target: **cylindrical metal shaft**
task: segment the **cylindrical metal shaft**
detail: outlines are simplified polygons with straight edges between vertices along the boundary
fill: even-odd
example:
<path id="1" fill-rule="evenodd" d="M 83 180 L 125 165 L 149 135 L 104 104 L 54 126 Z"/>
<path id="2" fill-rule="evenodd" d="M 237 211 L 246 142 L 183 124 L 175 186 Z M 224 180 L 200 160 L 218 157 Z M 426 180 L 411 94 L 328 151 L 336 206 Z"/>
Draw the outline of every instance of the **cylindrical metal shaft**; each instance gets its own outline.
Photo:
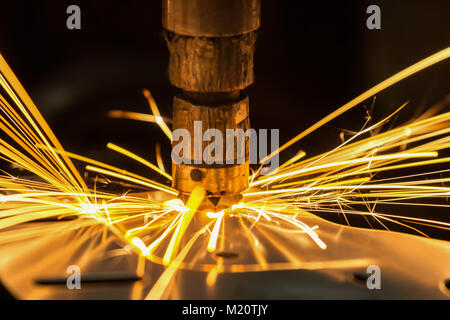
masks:
<path id="1" fill-rule="evenodd" d="M 199 37 L 221 37 L 232 36 L 246 33 L 257 30 L 260 25 L 260 15 L 261 5 L 260 0 L 164 0 L 162 5 L 163 9 L 162 22 L 164 29 L 180 35 Z"/>

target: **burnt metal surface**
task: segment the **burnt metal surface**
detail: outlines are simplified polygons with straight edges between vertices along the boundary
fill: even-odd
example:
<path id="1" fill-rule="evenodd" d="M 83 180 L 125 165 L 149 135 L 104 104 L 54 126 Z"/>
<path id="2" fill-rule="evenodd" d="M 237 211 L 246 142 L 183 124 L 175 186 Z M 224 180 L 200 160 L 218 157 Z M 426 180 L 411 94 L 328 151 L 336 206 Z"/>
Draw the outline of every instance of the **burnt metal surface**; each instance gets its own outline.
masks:
<path id="1" fill-rule="evenodd" d="M 184 163 L 172 163 L 172 169 L 173 181 L 172 186 L 186 196 L 197 186 L 204 186 L 209 201 L 204 202 L 203 206 L 208 205 L 217 210 L 228 207 L 241 199 L 240 193 L 249 187 L 249 138 L 244 135 L 249 127 L 249 99 L 245 97 L 235 102 L 226 103 L 212 107 L 208 106 L 196 105 L 180 97 L 174 97 L 174 110 L 173 129 L 185 129 L 191 135 L 187 145 L 191 155 L 180 154 Z M 209 137 L 210 141 L 203 141 L 204 134 L 210 129 L 219 130 L 223 138 L 220 145 L 214 151 L 209 159 L 203 159 L 203 154 L 209 144 L 216 143 L 216 137 Z M 240 130 L 242 137 L 233 138 L 232 147 L 226 136 L 227 129 Z M 174 141 L 174 146 L 182 142 Z M 202 141 L 200 142 L 195 143 L 195 139 Z M 200 122 L 202 127 L 196 127 Z M 198 159 L 201 154 L 202 159 Z"/>
<path id="2" fill-rule="evenodd" d="M 213 38 L 201 37 L 193 37 L 174 34 L 175 33 L 165 32 L 165 37 L 168 48 L 170 52 L 169 67 L 169 76 L 171 84 L 177 87 L 188 91 L 203 92 L 227 92 L 235 90 L 242 90 L 254 82 L 253 68 L 254 49 L 256 38 L 256 32 L 250 32 L 245 34 L 232 37 L 217 37 Z"/>

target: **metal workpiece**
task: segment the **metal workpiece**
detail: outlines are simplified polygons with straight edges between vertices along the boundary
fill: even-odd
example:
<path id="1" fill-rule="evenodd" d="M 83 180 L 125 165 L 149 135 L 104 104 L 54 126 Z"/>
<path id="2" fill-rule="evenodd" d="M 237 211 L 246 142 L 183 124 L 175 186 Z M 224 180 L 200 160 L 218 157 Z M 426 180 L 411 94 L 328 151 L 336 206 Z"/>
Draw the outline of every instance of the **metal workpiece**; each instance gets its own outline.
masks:
<path id="1" fill-rule="evenodd" d="M 233 146 L 227 145 L 227 129 L 231 129 L 236 134 L 238 129 L 245 133 L 249 127 L 249 102 L 248 97 L 244 97 L 237 101 L 214 106 L 197 105 L 181 97 L 174 97 L 174 110 L 173 129 L 186 129 L 190 135 L 190 155 L 180 154 L 184 163 L 172 163 L 173 187 L 182 193 L 189 194 L 196 186 L 200 185 L 204 187 L 208 198 L 229 196 L 226 200 L 212 199 L 213 203 L 205 202 L 206 207 L 213 204 L 214 209 L 235 203 L 235 201 L 240 199 L 239 193 L 248 188 L 249 164 L 249 139 L 246 135 L 239 145 L 239 140 L 233 136 Z M 214 153 L 214 164 L 203 157 L 203 151 L 213 140 L 212 136 L 209 141 L 204 139 L 205 132 L 210 129 L 217 129 L 222 135 L 222 143 L 221 156 Z M 195 163 L 195 159 L 199 159 L 199 151 L 202 157 L 201 163 Z M 180 142 L 174 141 L 173 146 Z M 199 139 L 196 144 L 194 139 Z M 233 200 L 230 204 L 227 200 Z"/>
<path id="2" fill-rule="evenodd" d="M 209 237 L 201 237 L 186 258 L 187 263 L 181 265 L 173 284 L 164 293 L 162 299 L 450 299 L 450 290 L 446 285 L 449 278 L 448 261 L 450 246 L 448 242 L 383 230 L 362 229 L 335 224 L 313 216 L 306 216 L 301 220 L 308 225 L 319 225 L 318 234 L 327 244 L 327 250 L 319 249 L 299 231 L 284 231 L 276 226 L 256 228 L 254 236 L 264 247 L 264 254 L 267 264 L 263 269 L 258 262 L 248 238 L 248 231 L 241 227 L 240 217 L 229 215 L 224 218 L 224 236 L 234 241 L 225 241 L 223 251 L 215 253 L 205 253 Z M 0 264 L 0 276 L 4 284 L 16 299 L 144 299 L 165 269 L 161 265 L 148 261 L 142 270 L 142 259 L 136 250 L 123 255 L 110 254 L 123 249 L 123 245 L 110 230 L 105 232 L 104 226 L 98 225 L 88 233 L 80 233 L 79 228 L 66 233 L 50 232 L 43 235 L 38 241 L 33 237 L 17 242 L 9 242 L 0 246 L 0 256 L 9 258 Z M 81 290 L 68 290 L 66 286 L 67 266 L 73 264 L 82 266 L 82 281 Z M 366 268 L 371 265 L 380 266 L 382 277 L 381 290 L 369 290 L 366 283 L 368 275 Z M 208 286 L 208 270 L 219 262 L 223 269 L 218 275 L 214 286 Z M 28 223 L 15 227 L 14 232 L 33 231 L 36 225 Z M 71 222 L 41 222 L 43 227 L 53 225 L 57 227 Z M 284 256 L 276 245 L 281 242 L 266 242 L 268 238 L 281 240 Z M 96 230 L 104 236 L 91 238 L 92 230 Z M 197 214 L 196 221 L 201 221 L 206 216 Z M 68 239 L 79 240 L 68 245 Z M 164 247 L 154 254 L 162 255 Z M 156 193 L 144 196 L 152 198 Z M 24 269 L 28 272 L 16 272 Z"/>
<path id="3" fill-rule="evenodd" d="M 261 0 L 162 0 L 162 20 L 163 28 L 174 33 L 181 35 L 200 37 L 217 37 L 232 36 L 250 32 L 259 28 L 260 24 L 260 20 Z"/>
<path id="4" fill-rule="evenodd" d="M 225 92 L 244 89 L 254 82 L 253 66 L 254 50 L 255 41 L 257 36 L 255 31 L 232 37 L 217 38 L 195 37 L 185 36 L 169 32 L 165 32 L 165 37 L 170 54 L 169 63 L 169 78 L 172 85 L 187 91 L 202 92 Z"/>

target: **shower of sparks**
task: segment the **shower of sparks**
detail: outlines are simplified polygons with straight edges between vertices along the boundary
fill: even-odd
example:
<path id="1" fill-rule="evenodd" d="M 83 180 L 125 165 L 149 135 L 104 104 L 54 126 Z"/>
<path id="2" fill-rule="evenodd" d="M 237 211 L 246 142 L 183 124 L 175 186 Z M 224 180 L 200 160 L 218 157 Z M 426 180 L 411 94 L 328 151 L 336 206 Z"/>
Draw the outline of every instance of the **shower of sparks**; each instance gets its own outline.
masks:
<path id="1" fill-rule="evenodd" d="M 326 153 L 307 158 L 305 152 L 300 151 L 269 175 L 259 175 L 259 169 L 250 176 L 250 188 L 243 193 L 243 201 L 219 212 L 199 212 L 197 209 L 205 197 L 205 191 L 199 187 L 194 190 L 185 204 L 178 197 L 178 192 L 168 185 L 173 177 L 165 171 L 159 145 L 157 149 L 157 165 L 122 147 L 109 143 L 108 148 L 134 160 L 159 174 L 162 183 L 92 159 L 65 151 L 31 99 L 0 54 L 0 83 L 6 95 L 0 95 L 0 129 L 4 134 L 0 140 L 0 159 L 15 168 L 31 174 L 32 178 L 15 176 L 4 171 L 0 178 L 0 228 L 2 232 L 0 243 L 15 241 L 51 233 L 58 233 L 99 225 L 104 226 L 127 245 L 133 247 L 142 257 L 167 267 L 146 298 L 161 298 L 177 269 L 190 267 L 194 262 L 184 261 L 200 237 L 206 237 L 204 252 L 217 252 L 233 239 L 225 239 L 227 218 L 235 219 L 243 230 L 259 270 L 271 269 L 271 262 L 266 259 L 259 236 L 265 237 L 290 261 L 295 264 L 295 255 L 279 241 L 270 237 L 260 226 L 286 232 L 295 232 L 300 237 L 307 237 L 320 251 L 328 247 L 318 234 L 319 226 L 310 226 L 302 221 L 302 217 L 316 213 L 341 214 L 350 225 L 348 217 L 354 215 L 369 217 L 387 231 L 392 224 L 407 228 L 423 236 L 428 236 L 416 226 L 423 225 L 450 230 L 450 224 L 446 222 L 377 212 L 376 205 L 449 206 L 432 202 L 436 199 L 446 199 L 450 193 L 450 188 L 445 186 L 450 179 L 443 176 L 449 171 L 430 172 L 426 171 L 413 175 L 377 180 L 377 173 L 407 168 L 426 168 L 431 165 L 450 162 L 450 158 L 439 156 L 440 152 L 450 147 L 450 112 L 440 114 L 433 108 L 413 122 L 385 131 L 381 130 L 405 105 L 375 124 L 365 123 L 359 132 Z M 351 101 L 298 135 L 280 148 L 280 152 L 338 116 L 388 87 L 417 72 L 450 57 L 449 47 L 398 73 Z M 142 114 L 115 110 L 109 113 L 111 117 L 156 122 L 171 140 L 170 119 L 161 116 L 153 98 L 147 89 L 144 93 L 153 114 Z M 100 177 L 109 177 L 152 191 L 158 190 L 162 196 L 153 198 L 140 194 L 119 194 L 98 190 L 97 181 Z M 27 222 L 43 219 L 64 219 L 76 216 L 72 223 L 32 232 L 8 229 Z M 219 258 L 216 264 L 204 265 L 202 271 L 208 271 L 207 284 L 213 285 L 218 274 L 224 271 L 223 261 Z M 86 164 L 86 170 L 99 175 L 90 187 L 82 177 L 71 160 L 81 161 Z M 246 271 L 245 265 L 230 267 L 229 271 Z"/>

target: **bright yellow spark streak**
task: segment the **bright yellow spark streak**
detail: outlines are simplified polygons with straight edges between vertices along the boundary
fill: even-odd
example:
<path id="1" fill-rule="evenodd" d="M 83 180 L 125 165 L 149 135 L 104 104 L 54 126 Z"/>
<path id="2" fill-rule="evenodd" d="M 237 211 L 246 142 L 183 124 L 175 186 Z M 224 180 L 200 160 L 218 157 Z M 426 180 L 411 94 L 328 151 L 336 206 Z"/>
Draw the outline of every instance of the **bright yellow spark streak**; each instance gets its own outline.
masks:
<path id="1" fill-rule="evenodd" d="M 322 190 L 344 190 L 351 189 L 351 190 L 360 189 L 410 189 L 422 191 L 430 190 L 442 192 L 450 192 L 450 188 L 440 187 L 419 186 L 399 185 L 393 185 L 395 184 L 387 185 L 382 185 L 374 184 L 372 185 L 348 185 L 340 186 L 342 185 L 332 186 L 325 186 L 309 187 L 295 188 L 275 190 L 271 190 L 255 192 L 244 193 L 243 196 L 248 197 L 259 195 L 279 194 L 288 193 L 293 193 L 309 191 Z"/>
<path id="2" fill-rule="evenodd" d="M 254 211 L 258 213 L 258 216 L 263 216 L 267 221 L 271 221 L 271 219 L 264 211 L 264 205 L 262 210 L 254 206 L 244 206 L 246 205 L 242 202 L 240 202 L 240 203 L 232 205 L 232 211 L 234 211 L 241 208 L 250 210 Z M 258 218 L 257 220 L 259 220 Z"/>
<path id="3" fill-rule="evenodd" d="M 359 104 L 370 97 L 406 78 L 418 72 L 450 57 L 450 47 L 449 47 L 436 53 L 401 71 L 395 74 L 389 78 L 371 88 L 362 94 L 336 110 L 313 125 L 308 128 L 286 143 L 277 150 L 273 152 L 260 161 L 260 163 L 264 163 L 275 155 L 284 150 L 317 129 L 335 118 Z"/>
<path id="4" fill-rule="evenodd" d="M 165 201 L 163 204 L 163 207 L 168 209 L 184 213 L 185 212 L 186 212 L 190 209 L 186 206 L 185 206 L 181 199 L 176 198 Z"/>
<path id="5" fill-rule="evenodd" d="M 133 182 L 139 185 L 147 186 L 147 187 L 155 189 L 166 192 L 173 195 L 178 195 L 177 191 L 173 189 L 168 187 L 164 187 L 161 185 L 153 183 L 151 183 L 141 180 L 137 179 L 118 173 L 107 170 L 100 168 L 88 165 L 87 167 L 86 165 L 86 170 L 87 170 L 107 175 L 111 176 L 128 181 Z"/>
<path id="6" fill-rule="evenodd" d="M 425 223 L 421 222 L 411 221 L 408 220 L 409 223 L 417 224 L 426 226 L 430 227 L 437 228 L 445 230 L 449 230 L 450 232 L 450 228 L 448 227 L 443 227 L 438 225 Z M 435 221 L 432 221 L 432 223 L 435 223 Z"/>
<path id="7" fill-rule="evenodd" d="M 111 225 L 112 223 L 109 211 L 103 199 L 102 207 L 107 217 L 108 224 Z"/>
<path id="8" fill-rule="evenodd" d="M 312 167 L 305 168 L 282 174 L 272 176 L 264 179 L 258 180 L 254 182 L 250 185 L 252 187 L 263 184 L 270 181 L 271 182 L 285 178 L 294 176 L 298 174 L 302 174 L 308 172 L 325 169 L 327 168 L 343 166 L 347 165 L 365 163 L 369 163 L 374 161 L 394 159 L 414 158 L 421 157 L 435 157 L 439 154 L 436 152 L 424 152 L 420 153 L 401 153 L 384 155 L 365 158 L 361 158 L 348 160 L 339 162 L 329 163 Z"/>
<path id="9" fill-rule="evenodd" d="M 257 240 L 250 230 L 245 224 L 241 216 L 239 216 L 239 221 L 244 230 L 245 230 L 248 241 L 251 247 L 256 259 L 263 270 L 267 269 L 268 264 L 267 261 L 261 251 L 257 248 L 256 243 L 257 245 Z"/>
<path id="10" fill-rule="evenodd" d="M 212 287 L 215 284 L 219 274 L 222 270 L 224 262 L 224 260 L 222 259 L 218 259 L 216 264 L 208 273 L 206 279 L 206 283 L 208 287 Z M 221 233 L 221 238 L 220 247 L 222 251 L 224 247 L 225 237 L 225 223 L 223 223 L 220 231 Z"/>
<path id="11" fill-rule="evenodd" d="M 188 200 L 186 206 L 190 209 L 184 213 L 178 226 L 173 235 L 163 258 L 163 264 L 167 265 L 171 262 L 173 257 L 178 250 L 179 244 L 197 209 L 200 205 L 204 198 L 206 193 L 204 188 L 200 186 L 196 186 L 191 193 Z"/>
<path id="12" fill-rule="evenodd" d="M 6 135 L 10 137 L 35 159 L 41 165 L 50 172 L 65 179 L 61 174 L 61 173 L 48 163 L 48 159 L 43 158 L 43 155 L 31 148 L 35 147 L 29 145 L 30 142 L 25 139 L 19 132 L 0 115 L 0 120 L 6 123 L 7 126 L 0 122 L 0 129 L 6 133 Z M 8 144 L 4 140 L 0 140 L 0 144 L 4 145 L 7 149 L 11 150 L 11 153 L 7 154 L 3 151 L 2 153 L 9 156 L 12 160 L 2 157 L 2 158 L 9 162 L 14 163 L 17 165 L 21 166 L 29 171 L 39 175 L 36 171 L 40 171 L 42 176 L 46 175 L 46 172 L 42 170 L 39 166 L 33 165 L 33 161 L 29 159 L 17 150 Z M 47 177 L 47 181 L 51 179 L 50 177 Z M 22 162 L 27 162 L 27 166 L 26 164 Z"/>
<path id="13" fill-rule="evenodd" d="M 172 177 L 168 174 L 150 162 L 133 153 L 130 151 L 123 148 L 112 143 L 108 143 L 107 146 L 108 148 L 124 155 L 138 162 L 143 164 L 148 167 L 162 175 L 171 181 L 172 181 Z"/>
<path id="14" fill-rule="evenodd" d="M 32 160 L 27 157 L 17 150 L 13 148 L 0 139 L 0 153 L 3 154 L 21 167 L 26 169 L 30 172 L 34 173 L 42 178 L 48 182 L 61 189 L 67 191 L 72 191 L 72 185 L 64 177 L 63 180 L 58 179 L 55 175 L 58 175 L 54 171 L 55 169 L 45 165 L 48 171 L 44 168 L 38 165 Z M 81 191 L 80 189 L 77 190 Z"/>
<path id="15" fill-rule="evenodd" d="M 4 154 L 10 158 L 0 157 L 3 159 L 38 175 L 51 184 L 57 185 L 59 189 L 72 192 L 74 187 L 81 191 L 77 185 L 73 186 L 73 182 L 69 181 L 71 173 L 64 168 L 61 168 L 58 163 L 53 160 L 50 153 L 50 158 L 46 157 L 38 151 L 35 150 L 35 143 L 43 143 L 28 126 L 22 117 L 8 104 L 0 94 L 0 106 L 4 111 L 11 122 L 18 127 L 20 133 L 15 129 L 13 125 L 0 115 L 0 120 L 6 124 L 0 123 L 0 128 L 11 138 L 29 153 L 33 159 L 31 159 L 1 139 L 0 144 L 2 144 L 0 153 Z M 83 201 L 83 197 L 78 200 Z M 57 166 L 55 168 L 52 163 Z M 41 168 L 39 164 L 43 166 Z"/>
<path id="16" fill-rule="evenodd" d="M 426 223 L 443 226 L 450 227 L 450 223 L 446 222 L 436 221 L 427 219 L 410 217 L 406 216 L 387 214 L 370 212 L 354 211 L 347 211 L 347 214 L 358 215 L 370 215 L 394 218 L 397 219 L 411 220 L 412 221 Z"/>
<path id="17" fill-rule="evenodd" d="M 173 277 L 186 256 L 191 248 L 197 240 L 209 227 L 213 223 L 208 223 L 207 225 L 193 235 L 192 237 L 183 248 L 183 249 L 174 260 L 163 273 L 152 288 L 144 300 L 160 300 Z"/>
<path id="18" fill-rule="evenodd" d="M 125 176 L 129 179 L 133 179 L 152 184 L 158 185 L 159 187 L 167 189 L 177 193 L 175 189 L 170 188 L 154 181 L 138 175 L 101 162 L 79 155 L 69 152 L 62 150 L 53 149 L 55 152 L 69 156 L 71 158 L 78 160 L 98 166 L 113 171 L 121 176 Z M 39 148 L 48 148 L 45 146 L 39 146 Z M 93 166 L 87 166 L 86 169 L 91 168 Z M 121 178 L 125 180 L 127 179 Z M 127 180 L 130 181 L 132 180 Z"/>
<path id="19" fill-rule="evenodd" d="M 334 151 L 339 150 L 337 154 L 332 155 L 336 160 L 349 157 L 355 154 L 360 154 L 364 151 L 368 151 L 373 146 L 383 142 L 384 147 L 379 147 L 378 150 L 389 149 L 391 144 L 387 142 L 403 138 L 404 137 L 404 133 L 408 131 L 416 132 L 424 129 L 428 131 L 431 126 L 449 119 L 450 113 L 445 113 L 428 119 L 424 119 L 420 121 L 416 121 L 409 125 L 400 127 L 354 143 L 350 145 L 343 146 L 345 143 L 333 150 Z M 313 163 L 319 161 L 332 152 L 328 152 L 323 155 L 319 155 L 296 164 L 296 167 Z M 351 171 L 350 174 L 355 174 L 355 171 Z M 441 147 L 442 143 L 436 144 Z M 369 129 L 369 128 L 362 131 L 361 133 Z M 375 125 L 370 128 L 377 127 Z M 350 139 L 352 139 L 358 135 L 356 135 Z M 393 112 L 388 118 L 392 116 Z M 288 167 L 283 170 L 289 169 Z M 278 169 L 278 175 L 280 173 Z"/>
<path id="20" fill-rule="evenodd" d="M 52 174 L 61 177 L 69 187 L 79 187 L 71 174 L 57 156 L 55 160 L 50 154 L 50 158 L 45 158 L 41 155 L 37 154 L 26 145 L 27 142 L 20 141 L 19 139 L 23 140 L 23 138 L 19 136 L 13 132 L 9 130 L 2 124 L 2 129 L 22 147 L 37 161 Z M 42 170 L 42 168 L 37 165 L 31 160 L 13 147 L 8 144 L 3 140 L 1 140 L 2 148 L 1 152 L 9 157 L 22 166 L 35 173 L 43 177 L 48 179 L 49 175 L 44 171 L 40 174 L 36 173 L 36 170 Z M 13 99 L 18 99 L 1 74 L 0 75 L 0 83 L 10 95 L 14 95 Z M 40 130 L 33 121 L 31 117 L 23 106 L 24 105 L 20 105 L 21 110 L 28 119 L 35 130 Z M 26 124 L 20 123 L 22 129 L 26 129 L 26 131 L 31 131 Z M 40 131 L 39 133 L 43 141 L 48 144 L 48 142 Z M 12 113 L 14 111 L 11 109 L 6 111 Z M 51 165 L 51 162 L 56 165 L 56 168 Z M 29 144 L 33 148 L 33 144 Z M 9 126 L 12 130 L 14 129 L 10 126 Z M 11 152 L 9 155 L 7 151 Z"/>
<path id="21" fill-rule="evenodd" d="M 142 226 L 127 230 L 126 235 L 124 236 L 128 237 L 131 234 L 140 231 L 148 229 L 150 226 L 170 212 L 171 211 L 166 211 L 164 212 L 146 224 Z"/>
<path id="22" fill-rule="evenodd" d="M 70 206 L 69 204 L 66 204 L 57 197 L 66 197 L 73 196 L 76 198 L 83 196 L 93 197 L 95 194 L 87 193 L 82 193 L 54 191 L 36 190 L 32 190 L 33 192 L 20 193 L 7 195 L 0 195 L 0 201 L 21 201 L 26 202 L 37 201 L 43 201 L 48 198 L 50 203 L 55 205 L 59 205 Z M 116 197 L 105 195 L 97 194 L 97 196 L 100 196 L 105 199 L 115 199 Z M 91 206 L 92 204 L 88 202 L 75 202 L 76 204 L 87 205 Z M 12 191 L 25 191 L 22 189 L 16 189 L 8 188 L 5 190 Z M 70 207 L 76 208 L 76 206 L 72 206 Z M 34 200 L 33 197 L 37 197 Z M 130 198 L 131 203 L 132 198 Z M 142 206 L 142 204 L 139 205 Z"/>
<path id="23" fill-rule="evenodd" d="M 217 213 L 217 219 L 214 225 L 214 227 L 209 240 L 207 248 L 208 252 L 214 252 L 216 248 L 217 241 L 220 228 L 224 216 L 224 212 L 222 211 Z"/>
<path id="24" fill-rule="evenodd" d="M 135 120 L 147 122 L 156 123 L 156 118 L 154 115 L 142 113 L 134 112 L 119 110 L 112 110 L 107 113 L 107 115 L 111 118 L 121 118 Z M 172 122 L 172 118 L 162 117 L 165 122 L 170 123 Z"/>
<path id="25" fill-rule="evenodd" d="M 343 185 L 351 183 L 362 183 L 367 182 L 371 180 L 369 177 L 363 177 L 365 178 L 348 179 L 350 180 L 341 181 L 330 183 L 329 183 L 322 185 L 323 187 L 336 186 Z"/>
<path id="26" fill-rule="evenodd" d="M 416 136 L 416 137 L 405 140 L 400 140 L 399 142 L 392 144 L 388 145 L 389 148 L 394 148 L 398 146 L 406 145 L 411 143 L 440 135 L 442 135 L 450 132 L 450 128 L 444 128 L 446 129 L 438 130 L 439 131 L 433 130 L 432 132 L 425 134 Z M 406 131 L 411 128 L 408 127 L 404 129 Z M 447 136 L 444 140 L 448 140 Z M 450 113 L 446 114 L 450 116 Z"/>
<path id="27" fill-rule="evenodd" d="M 138 237 L 133 237 L 131 241 L 131 243 L 139 249 L 140 249 L 143 256 L 145 257 L 149 255 L 150 253 L 149 249 L 147 247 L 143 241 Z"/>
<path id="28" fill-rule="evenodd" d="M 157 143 L 155 147 L 156 156 L 158 167 L 164 172 L 166 172 L 163 161 L 161 154 L 161 147 L 159 143 Z"/>
<path id="29" fill-rule="evenodd" d="M 176 217 L 169 226 L 163 233 L 163 234 L 154 241 L 149 245 L 149 251 L 150 253 L 159 246 L 159 245 L 166 237 L 171 231 L 174 227 L 177 222 L 182 216 L 182 214 L 178 214 Z"/>
<path id="30" fill-rule="evenodd" d="M 358 174 L 372 173 L 374 172 L 381 171 L 385 171 L 404 168 L 420 166 L 434 164 L 448 162 L 450 162 L 450 157 L 444 157 L 446 158 L 442 158 L 431 160 L 421 161 L 403 164 L 383 167 L 371 169 L 370 170 L 358 172 Z"/>
<path id="31" fill-rule="evenodd" d="M 10 202 L 19 201 L 46 204 L 50 204 L 54 206 L 59 206 L 73 209 L 76 212 L 79 208 L 75 205 L 68 204 L 56 199 L 49 201 L 45 200 L 45 195 L 49 195 L 53 194 L 50 192 L 48 193 L 42 192 L 40 193 L 25 193 L 0 196 L 0 202 L 5 202 L 12 201 Z M 63 195 L 76 195 L 78 194 L 57 193 L 53 193 L 58 196 Z"/>
<path id="32" fill-rule="evenodd" d="M 288 160 L 286 162 L 279 166 L 278 170 L 280 170 L 297 161 L 304 157 L 307 154 L 303 151 L 298 152 L 295 156 Z"/>
<path id="33" fill-rule="evenodd" d="M 172 133 L 164 121 L 159 112 L 159 110 L 156 103 L 149 90 L 145 89 L 143 91 L 144 96 L 147 100 L 151 108 L 152 112 L 155 117 L 156 122 L 169 139 L 172 141 Z"/>
<path id="34" fill-rule="evenodd" d="M 206 279 L 206 285 L 209 287 L 213 287 L 216 282 L 218 275 L 221 269 L 223 264 L 223 260 L 221 259 L 217 261 L 217 265 L 212 268 L 208 273 Z"/>
<path id="35" fill-rule="evenodd" d="M 0 72 L 3 73 L 8 81 L 12 86 L 34 117 L 49 139 L 57 149 L 63 149 L 61 145 L 42 116 L 30 97 L 0 53 Z M 2 79 L 2 85 L 21 110 L 23 114 L 27 117 L 31 124 L 42 139 L 45 145 L 51 146 L 39 128 L 28 114 L 22 104 L 3 77 L 0 75 Z M 85 183 L 68 157 L 63 157 L 64 163 L 54 152 L 53 156 L 54 158 L 65 172 L 71 172 L 76 179 L 75 186 L 81 186 L 87 189 Z M 69 173 L 69 179 L 73 179 Z M 67 170 L 65 163 L 69 168 L 69 170 Z"/>
<path id="36" fill-rule="evenodd" d="M 18 224 L 23 223 L 30 221 L 62 215 L 69 213 L 66 208 L 59 208 L 55 209 L 38 212 L 36 211 L 29 213 L 19 215 L 1 219 L 0 222 L 0 229 L 4 229 Z"/>
<path id="37" fill-rule="evenodd" d="M 304 223 L 294 218 L 290 218 L 285 216 L 281 214 L 276 214 L 276 216 L 283 220 L 284 220 L 298 227 L 310 236 L 313 241 L 322 249 L 326 249 L 326 244 L 322 241 L 314 230 L 310 227 Z"/>
<path id="38" fill-rule="evenodd" d="M 384 219 L 386 220 L 394 223 L 405 227 L 415 231 L 420 234 L 428 238 L 431 238 L 428 235 L 421 231 L 415 228 L 408 225 L 395 220 L 390 219 L 385 216 L 381 215 L 373 214 L 375 216 L 379 217 L 380 219 Z"/>
<path id="39" fill-rule="evenodd" d="M 287 186 L 298 185 L 304 184 L 308 182 L 316 182 L 325 180 L 332 181 L 335 179 L 338 179 L 343 178 L 347 176 L 353 175 L 362 174 L 363 172 L 348 172 L 350 173 L 346 173 L 335 175 L 320 177 L 316 177 L 309 179 L 295 181 L 281 184 L 276 184 L 272 186 L 271 187 L 271 188 L 276 189 L 283 188 Z M 370 177 L 365 177 L 363 178 L 351 179 L 333 183 L 333 184 L 342 184 L 352 182 L 350 183 L 357 182 L 355 183 L 362 182 L 366 182 L 371 180 Z M 372 169 L 369 171 L 364 172 L 365 173 L 372 172 Z M 332 183 L 330 183 L 326 185 L 331 185 Z"/>

